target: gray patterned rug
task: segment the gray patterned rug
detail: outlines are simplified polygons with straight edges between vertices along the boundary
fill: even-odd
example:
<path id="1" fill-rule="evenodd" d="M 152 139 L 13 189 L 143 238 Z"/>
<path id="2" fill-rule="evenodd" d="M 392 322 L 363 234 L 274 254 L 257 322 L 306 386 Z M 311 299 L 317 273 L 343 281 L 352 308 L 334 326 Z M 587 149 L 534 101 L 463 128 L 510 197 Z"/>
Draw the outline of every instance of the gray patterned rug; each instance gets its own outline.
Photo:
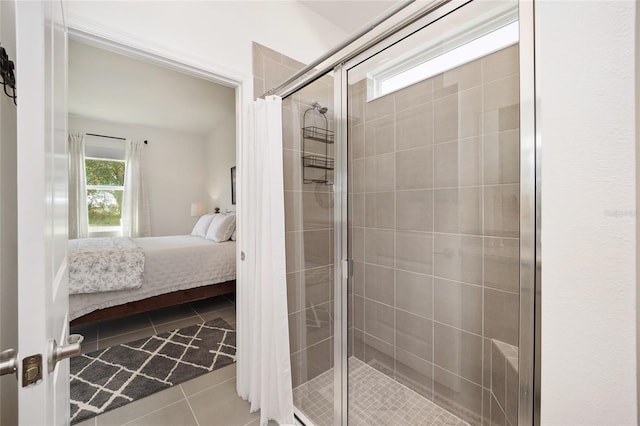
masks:
<path id="1" fill-rule="evenodd" d="M 71 407 L 71 423 L 74 424 L 129 403 L 159 391 L 235 362 L 236 342 L 235 330 L 220 317 L 204 323 L 183 328 L 85 354 L 71 359 L 70 369 L 71 375 L 70 391 Z"/>

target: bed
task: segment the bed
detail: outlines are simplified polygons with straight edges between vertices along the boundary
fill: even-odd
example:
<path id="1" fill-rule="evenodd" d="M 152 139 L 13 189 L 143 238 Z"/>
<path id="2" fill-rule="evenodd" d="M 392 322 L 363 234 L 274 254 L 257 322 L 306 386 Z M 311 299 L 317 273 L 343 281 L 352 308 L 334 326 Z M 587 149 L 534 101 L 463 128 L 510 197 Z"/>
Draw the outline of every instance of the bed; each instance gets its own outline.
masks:
<path id="1" fill-rule="evenodd" d="M 69 307 L 71 324 L 76 325 L 188 302 L 234 292 L 236 272 L 236 242 L 232 240 L 218 242 L 192 235 L 138 238 L 130 238 L 133 245 L 144 253 L 143 272 L 141 276 L 142 284 L 139 288 L 89 293 L 73 294 L 69 296 Z M 69 244 L 75 244 L 73 239 Z"/>

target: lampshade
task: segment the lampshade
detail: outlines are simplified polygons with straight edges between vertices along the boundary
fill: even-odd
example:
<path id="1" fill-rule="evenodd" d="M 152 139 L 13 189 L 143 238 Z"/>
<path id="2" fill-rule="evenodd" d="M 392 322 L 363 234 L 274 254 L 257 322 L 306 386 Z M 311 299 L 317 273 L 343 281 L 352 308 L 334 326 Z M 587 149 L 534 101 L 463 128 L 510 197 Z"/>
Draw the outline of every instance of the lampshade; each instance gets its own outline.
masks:
<path id="1" fill-rule="evenodd" d="M 203 215 L 205 211 L 205 207 L 203 203 L 201 202 L 195 202 L 191 203 L 191 215 L 192 217 L 199 216 Z"/>

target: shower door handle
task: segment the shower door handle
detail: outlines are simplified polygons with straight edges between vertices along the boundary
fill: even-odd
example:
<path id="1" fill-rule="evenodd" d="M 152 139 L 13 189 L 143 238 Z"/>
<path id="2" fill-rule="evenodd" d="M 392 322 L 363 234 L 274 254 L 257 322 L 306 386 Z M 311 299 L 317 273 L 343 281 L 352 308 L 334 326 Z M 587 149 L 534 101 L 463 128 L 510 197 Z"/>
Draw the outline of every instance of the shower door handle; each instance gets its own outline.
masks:
<path id="1" fill-rule="evenodd" d="M 349 258 L 343 260 L 343 278 L 348 279 L 353 276 L 353 259 Z"/>

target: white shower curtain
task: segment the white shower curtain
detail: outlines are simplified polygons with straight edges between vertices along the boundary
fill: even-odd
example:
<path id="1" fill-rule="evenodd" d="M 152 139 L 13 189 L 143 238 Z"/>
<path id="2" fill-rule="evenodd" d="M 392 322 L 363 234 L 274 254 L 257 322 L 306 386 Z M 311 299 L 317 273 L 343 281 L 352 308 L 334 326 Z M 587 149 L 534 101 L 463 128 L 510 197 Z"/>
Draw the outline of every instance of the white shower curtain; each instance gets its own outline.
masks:
<path id="1" fill-rule="evenodd" d="M 122 224 L 123 236 L 132 237 L 144 237 L 150 235 L 150 218 L 149 205 L 144 178 L 144 142 L 140 140 L 126 140 L 125 168 L 124 191 L 122 205 Z"/>
<path id="2" fill-rule="evenodd" d="M 285 261 L 284 204 L 282 141 L 282 99 L 273 95 L 264 100 L 258 99 L 250 105 L 248 145 L 240 152 L 243 160 L 240 172 L 241 180 L 241 211 L 245 219 L 239 228 L 242 247 L 245 257 L 241 264 L 241 284 L 237 289 L 237 327 L 238 331 L 237 352 L 237 388 L 239 395 L 251 403 L 251 411 L 261 410 L 260 424 L 265 426 L 270 418 L 281 424 L 294 424 L 289 341 Z"/>
<path id="3" fill-rule="evenodd" d="M 88 234 L 88 212 L 86 182 L 85 157 L 85 135 L 78 133 L 68 135 L 69 169 L 69 191 L 68 195 L 69 211 L 68 217 L 69 223 L 69 239 L 87 238 Z"/>

